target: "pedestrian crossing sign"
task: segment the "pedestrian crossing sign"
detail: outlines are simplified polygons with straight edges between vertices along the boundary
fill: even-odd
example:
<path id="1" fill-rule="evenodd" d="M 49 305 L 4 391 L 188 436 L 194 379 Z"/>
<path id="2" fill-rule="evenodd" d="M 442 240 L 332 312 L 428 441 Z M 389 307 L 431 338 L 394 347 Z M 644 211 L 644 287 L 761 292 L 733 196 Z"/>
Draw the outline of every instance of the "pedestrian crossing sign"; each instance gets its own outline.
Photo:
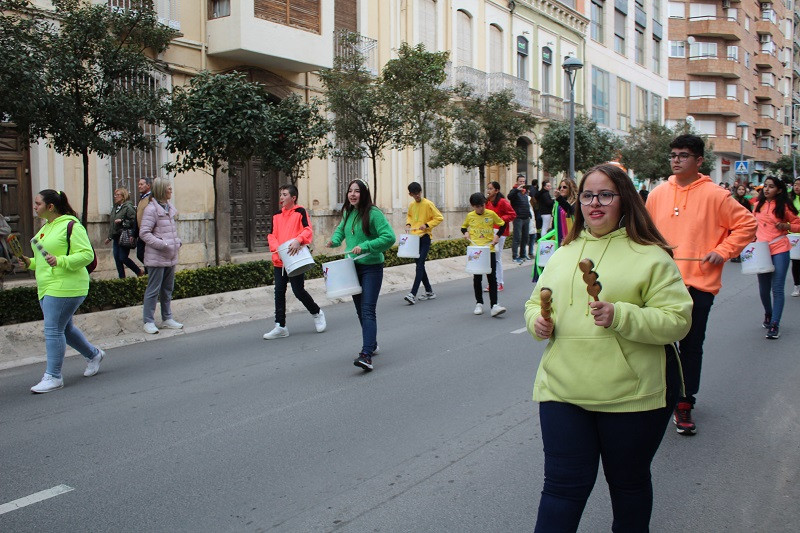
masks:
<path id="1" fill-rule="evenodd" d="M 745 175 L 749 175 L 749 161 L 737 161 L 735 164 L 735 174 L 740 175 L 740 174 Z"/>

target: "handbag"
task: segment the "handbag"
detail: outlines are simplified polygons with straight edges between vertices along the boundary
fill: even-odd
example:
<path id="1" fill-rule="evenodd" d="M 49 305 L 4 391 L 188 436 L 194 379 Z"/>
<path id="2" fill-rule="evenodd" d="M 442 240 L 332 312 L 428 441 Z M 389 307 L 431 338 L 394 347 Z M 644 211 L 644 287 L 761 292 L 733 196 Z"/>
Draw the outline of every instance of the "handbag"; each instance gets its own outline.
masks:
<path id="1" fill-rule="evenodd" d="M 137 233 L 135 228 L 123 228 L 120 233 L 119 240 L 119 244 L 122 248 L 133 249 L 137 247 L 137 242 L 138 238 Z"/>

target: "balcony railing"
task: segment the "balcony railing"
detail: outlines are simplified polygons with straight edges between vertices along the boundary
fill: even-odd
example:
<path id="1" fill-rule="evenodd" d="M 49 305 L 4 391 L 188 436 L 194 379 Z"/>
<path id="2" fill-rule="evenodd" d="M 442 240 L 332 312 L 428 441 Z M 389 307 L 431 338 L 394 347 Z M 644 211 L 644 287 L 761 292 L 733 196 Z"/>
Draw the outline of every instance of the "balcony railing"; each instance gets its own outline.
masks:
<path id="1" fill-rule="evenodd" d="M 543 116 L 559 119 L 563 119 L 565 116 L 565 108 L 563 99 L 553 95 L 545 94 L 541 96 L 541 112 Z M 576 110 L 577 112 L 577 105 Z"/>
<path id="2" fill-rule="evenodd" d="M 345 30 L 337 30 L 334 34 L 334 56 L 341 57 L 348 57 L 355 53 L 359 53 L 365 57 L 365 66 L 372 74 L 377 76 L 378 72 L 377 45 L 379 41 Z"/>
<path id="3" fill-rule="evenodd" d="M 531 108 L 531 96 L 527 81 L 518 77 L 503 73 L 492 73 L 487 76 L 489 94 L 506 90 L 511 90 L 513 97 L 513 101 L 524 108 Z"/>

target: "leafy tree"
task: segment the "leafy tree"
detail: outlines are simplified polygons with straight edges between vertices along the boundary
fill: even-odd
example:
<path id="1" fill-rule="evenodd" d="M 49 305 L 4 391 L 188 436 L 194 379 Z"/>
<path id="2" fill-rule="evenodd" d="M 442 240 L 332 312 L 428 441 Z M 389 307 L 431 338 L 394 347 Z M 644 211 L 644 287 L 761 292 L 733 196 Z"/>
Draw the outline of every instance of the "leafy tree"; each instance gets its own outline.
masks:
<path id="1" fill-rule="evenodd" d="M 498 165 L 508 166 L 525 155 L 516 146 L 517 138 L 527 131 L 532 130 L 536 123 L 534 117 L 523 112 L 520 106 L 513 101 L 513 93 L 509 90 L 493 93 L 487 97 L 475 96 L 469 88 L 461 88 L 463 99 L 459 105 L 452 106 L 448 114 L 450 119 L 437 134 L 432 144 L 437 153 L 431 162 L 433 168 L 456 164 L 468 169 L 478 168 L 480 177 L 480 187 L 482 191 L 485 187 L 485 171 L 487 166 Z"/>
<path id="2" fill-rule="evenodd" d="M 685 121 L 679 121 L 672 130 L 672 138 L 685 134 L 697 135 L 704 139 L 705 145 L 704 153 L 703 155 L 704 161 L 699 170 L 700 173 L 708 175 L 713 171 L 716 165 L 717 156 L 713 153 L 713 143 L 709 141 L 708 135 L 703 135 L 695 128 L 693 124 Z M 669 154 L 669 150 L 665 153 Z"/>
<path id="3" fill-rule="evenodd" d="M 0 120 L 14 122 L 21 131 L 27 131 L 30 119 L 37 115 L 42 106 L 41 98 L 44 93 L 43 73 L 45 60 L 45 51 L 40 35 L 53 31 L 51 25 L 41 18 L 28 15 L 31 8 L 29 0 L 0 0 L 0 48 L 3 52 L 0 56 Z"/>
<path id="4" fill-rule="evenodd" d="M 656 180 L 667 177 L 672 174 L 670 164 L 667 157 L 670 151 L 669 144 L 676 135 L 673 130 L 655 121 L 650 121 L 631 129 L 627 137 L 622 139 L 621 160 L 622 165 L 634 171 L 637 178 L 644 180 Z"/>
<path id="5" fill-rule="evenodd" d="M 81 0 L 53 0 L 57 25 L 42 25 L 38 34 L 45 58 L 40 98 L 35 104 L 37 111 L 34 116 L 20 117 L 22 123 L 28 122 L 31 139 L 44 138 L 58 152 L 68 155 L 81 155 L 83 166 L 83 196 L 81 220 L 86 224 L 89 189 L 89 153 L 112 156 L 121 146 L 149 150 L 156 141 L 145 132 L 145 123 L 156 123 L 160 118 L 165 92 L 152 89 L 149 83 L 142 83 L 156 68 L 156 61 L 149 56 L 164 51 L 178 32 L 159 23 L 149 1 L 134 1 L 128 10 L 111 10 L 104 4 L 96 4 Z"/>
<path id="6" fill-rule="evenodd" d="M 794 173 L 796 169 L 796 162 L 793 161 L 793 154 L 781 156 L 777 161 L 770 164 L 768 169 L 777 176 L 787 182 L 792 182 Z"/>
<path id="7" fill-rule="evenodd" d="M 404 128 L 397 95 L 387 87 L 382 78 L 373 76 L 366 67 L 366 57 L 358 48 L 360 36 L 354 33 L 345 33 L 340 38 L 340 43 L 349 53 L 335 56 L 333 68 L 324 70 L 319 74 L 324 87 L 328 110 L 334 114 L 333 125 L 337 147 L 333 152 L 335 156 L 358 159 L 369 156 L 372 162 L 373 177 L 374 181 L 373 197 L 377 202 L 377 160 L 382 157 L 383 150 L 396 143 L 397 133 Z"/>
<path id="8" fill-rule="evenodd" d="M 423 44 L 413 47 L 403 42 L 398 52 L 398 58 L 390 60 L 383 69 L 384 81 L 388 88 L 396 94 L 402 121 L 404 125 L 396 144 L 402 146 L 413 146 L 421 149 L 422 161 L 422 186 L 424 195 L 426 188 L 426 148 L 435 136 L 438 124 L 443 118 L 450 100 L 450 93 L 441 87 L 447 78 L 445 69 L 449 56 L 449 52 L 427 52 Z"/>
<path id="9" fill-rule="evenodd" d="M 175 86 L 165 122 L 164 134 L 167 138 L 167 148 L 177 155 L 176 160 L 166 165 L 167 170 L 179 172 L 200 169 L 212 176 L 213 188 L 216 196 L 218 175 L 225 162 L 246 160 L 255 155 L 263 141 L 264 134 L 268 131 L 271 115 L 266 93 L 260 85 L 247 81 L 242 73 L 215 74 L 205 71 L 191 79 L 188 87 Z M 214 207 L 214 227 L 215 261 L 219 265 L 219 205 L 215 196 Z"/>
<path id="10" fill-rule="evenodd" d="M 575 172 L 583 172 L 597 164 L 615 159 L 620 148 L 620 141 L 611 131 L 598 127 L 597 123 L 586 115 L 575 115 Z M 541 148 L 540 163 L 547 172 L 554 174 L 569 171 L 569 136 L 570 124 L 569 120 L 550 122 L 543 133 L 540 142 Z"/>
<path id="11" fill-rule="evenodd" d="M 265 166 L 282 172 L 289 176 L 292 184 L 296 184 L 297 180 L 303 177 L 305 164 L 315 156 L 324 154 L 324 149 L 318 145 L 330 130 L 330 124 L 320 113 L 316 102 L 305 104 L 298 95 L 294 94 L 271 107 L 269 128 L 270 134 L 266 136 L 258 152 L 262 156 Z"/>

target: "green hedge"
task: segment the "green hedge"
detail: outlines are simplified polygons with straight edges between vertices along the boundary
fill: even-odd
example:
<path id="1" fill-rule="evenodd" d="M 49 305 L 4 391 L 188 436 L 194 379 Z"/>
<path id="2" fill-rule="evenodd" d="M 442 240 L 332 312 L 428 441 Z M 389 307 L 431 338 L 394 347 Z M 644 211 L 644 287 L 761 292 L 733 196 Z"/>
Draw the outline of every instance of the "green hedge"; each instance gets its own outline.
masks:
<path id="1" fill-rule="evenodd" d="M 179 299 L 246 289 L 273 284 L 274 279 L 271 261 L 254 261 L 246 263 L 179 271 L 176 275 L 173 299 Z M 83 313 L 141 305 L 147 283 L 147 277 L 131 277 L 123 279 L 92 280 L 87 297 L 77 312 Z M 0 292 L 0 325 L 41 320 L 42 314 L 38 302 L 36 287 L 20 287 Z M 467 244 L 465 239 L 434 241 L 428 255 L 429 260 L 465 255 Z M 322 274 L 321 264 L 344 257 L 339 255 L 315 255 L 315 267 L 306 273 L 306 279 L 321 278 Z M 385 253 L 387 267 L 412 263 L 414 259 L 398 258 L 396 245 Z"/>

